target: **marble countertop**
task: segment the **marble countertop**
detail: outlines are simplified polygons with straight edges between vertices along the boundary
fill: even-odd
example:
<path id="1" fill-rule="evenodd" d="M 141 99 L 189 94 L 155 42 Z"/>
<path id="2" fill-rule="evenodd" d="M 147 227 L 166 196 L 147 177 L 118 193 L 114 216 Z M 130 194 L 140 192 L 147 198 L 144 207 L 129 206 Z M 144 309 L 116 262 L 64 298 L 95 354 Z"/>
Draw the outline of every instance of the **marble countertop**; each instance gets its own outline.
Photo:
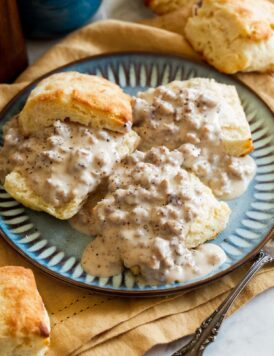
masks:
<path id="1" fill-rule="evenodd" d="M 273 335 L 274 323 L 274 287 L 257 297 L 224 322 L 216 341 L 207 348 L 204 354 L 206 356 L 274 356 L 274 339 Z M 98 12 L 91 22 L 102 19 L 112 18 L 130 21 L 132 21 L 152 15 L 143 5 L 143 0 L 104 0 L 103 4 Z M 27 40 L 27 46 L 30 64 L 58 41 L 56 40 L 49 40 L 45 41 L 33 40 Z M 186 342 L 185 338 L 169 344 L 157 346 L 145 354 L 147 356 L 168 356 Z"/>

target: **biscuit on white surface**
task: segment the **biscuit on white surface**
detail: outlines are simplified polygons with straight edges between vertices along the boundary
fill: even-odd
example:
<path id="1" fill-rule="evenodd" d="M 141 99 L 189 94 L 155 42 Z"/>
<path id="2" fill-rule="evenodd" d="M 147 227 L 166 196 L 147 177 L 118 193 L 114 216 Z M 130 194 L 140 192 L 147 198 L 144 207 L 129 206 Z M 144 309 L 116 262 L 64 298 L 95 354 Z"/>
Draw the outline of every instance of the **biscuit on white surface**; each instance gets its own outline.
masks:
<path id="1" fill-rule="evenodd" d="M 19 116 L 19 121 L 25 134 L 29 134 L 48 126 L 51 126 L 54 121 L 59 120 L 63 121 L 68 120 L 92 127 L 97 128 L 107 129 L 118 132 L 127 132 L 131 129 L 132 113 L 130 102 L 130 97 L 117 85 L 103 78 L 77 72 L 64 72 L 51 75 L 40 82 L 32 91 L 24 107 Z"/>
<path id="2" fill-rule="evenodd" d="M 31 270 L 17 266 L 0 267 L 0 352 L 1 356 L 42 356 L 46 354 L 49 345 L 50 323 L 48 315 L 36 286 L 34 276 Z"/>
<path id="3" fill-rule="evenodd" d="M 222 72 L 231 74 L 242 71 L 245 72 L 255 71 L 262 72 L 274 72 L 274 6 L 271 2 L 264 0 L 203 0 L 202 4 L 196 9 L 196 15 L 189 18 L 185 27 L 185 34 L 188 40 L 195 50 L 203 55 L 206 61 Z"/>

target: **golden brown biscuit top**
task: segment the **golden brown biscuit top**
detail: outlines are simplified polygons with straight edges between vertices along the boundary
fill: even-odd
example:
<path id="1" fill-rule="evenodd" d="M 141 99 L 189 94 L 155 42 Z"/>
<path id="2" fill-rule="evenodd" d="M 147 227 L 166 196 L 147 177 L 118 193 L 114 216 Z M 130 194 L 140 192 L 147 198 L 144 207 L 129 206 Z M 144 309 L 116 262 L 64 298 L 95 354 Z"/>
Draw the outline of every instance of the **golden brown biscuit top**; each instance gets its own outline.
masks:
<path id="1" fill-rule="evenodd" d="M 203 0 L 202 6 L 198 12 L 198 16 L 203 17 L 210 17 L 218 15 L 221 17 L 224 16 L 231 19 L 236 27 L 234 30 L 237 30 L 241 35 L 243 37 L 256 41 L 266 40 L 271 37 L 274 26 L 274 5 L 268 1 L 262 0 Z"/>
<path id="2" fill-rule="evenodd" d="M 77 72 L 64 72 L 60 73 L 54 74 L 41 81 L 33 91 L 29 97 L 31 99 L 39 96 L 41 100 L 46 99 L 51 96 L 55 96 L 57 97 L 63 94 L 71 94 L 74 100 L 78 100 L 83 104 L 90 107 L 92 109 L 99 109 L 107 113 L 110 112 L 119 113 L 124 118 L 125 122 L 131 119 L 128 104 L 130 97 L 122 91 L 120 87 L 114 83 L 104 78 Z"/>
<path id="3" fill-rule="evenodd" d="M 40 82 L 32 91 L 20 115 L 20 122 L 25 132 L 28 133 L 37 130 L 42 126 L 47 126 L 51 125 L 53 120 L 63 120 L 67 118 L 75 122 L 93 127 L 104 128 L 119 132 L 127 132 L 131 128 L 132 116 L 132 111 L 130 103 L 130 97 L 116 84 L 102 77 L 75 72 L 63 72 L 51 75 Z"/>
<path id="4" fill-rule="evenodd" d="M 36 336 L 44 338 L 48 338 L 50 333 L 50 328 L 48 316 L 43 303 L 36 286 L 34 276 L 31 270 L 20 267 L 7 266 L 0 268 L 0 336 L 19 337 L 31 337 Z"/>
<path id="5" fill-rule="evenodd" d="M 197 0 L 145 0 L 145 5 L 151 8 L 152 11 L 159 15 L 163 15 L 177 10 L 181 8 L 186 6 L 188 7 L 193 5 L 196 1 Z"/>

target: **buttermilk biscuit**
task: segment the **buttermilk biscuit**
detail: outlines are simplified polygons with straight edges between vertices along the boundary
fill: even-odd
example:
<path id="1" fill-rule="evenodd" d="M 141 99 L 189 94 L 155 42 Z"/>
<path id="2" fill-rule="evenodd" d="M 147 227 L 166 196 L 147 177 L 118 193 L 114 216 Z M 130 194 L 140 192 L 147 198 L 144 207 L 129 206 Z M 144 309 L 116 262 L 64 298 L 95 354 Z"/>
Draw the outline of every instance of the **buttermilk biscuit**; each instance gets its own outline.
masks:
<path id="1" fill-rule="evenodd" d="M 190 8 L 192 7 L 192 5 L 197 1 L 195 0 L 145 0 L 145 4 L 154 12 L 158 15 L 163 15 L 174 11 L 186 6 Z"/>
<path id="2" fill-rule="evenodd" d="M 205 215 L 197 214 L 196 218 L 191 225 L 185 242 L 188 248 L 194 248 L 207 241 L 212 240 L 224 229 L 228 222 L 230 214 L 229 206 L 225 203 L 217 200 L 212 193 L 211 189 L 205 186 L 194 174 L 187 172 L 190 184 L 194 187 L 196 186 L 200 188 L 203 196 L 207 198 L 203 201 L 204 205 L 203 214 Z M 98 207 L 105 197 L 107 197 L 107 184 L 98 189 L 95 194 L 90 194 L 86 202 L 77 215 L 72 218 L 70 222 L 75 229 L 90 236 L 94 236 L 100 233 L 100 229 L 96 223 L 95 215 L 96 215 Z"/>
<path id="3" fill-rule="evenodd" d="M 262 0 L 204 0 L 194 16 L 189 18 L 185 28 L 185 34 L 190 43 L 197 52 L 201 53 L 206 60 L 220 71 L 231 74 L 241 71 L 248 72 L 252 71 L 267 72 L 273 72 L 274 68 L 274 5 L 268 1 Z"/>
<path id="4" fill-rule="evenodd" d="M 102 128 L 120 132 L 125 132 L 129 131 L 131 127 L 132 115 L 129 96 L 123 92 L 119 86 L 103 78 L 76 72 L 66 72 L 54 74 L 41 81 L 32 91 L 19 117 L 20 123 L 25 134 L 29 134 L 38 130 L 44 127 L 50 126 L 55 120 L 68 120 L 96 128 Z"/>
<path id="5" fill-rule="evenodd" d="M 79 211 L 88 194 L 82 195 L 74 194 L 72 198 L 58 205 L 54 205 L 51 200 L 47 200 L 32 187 L 28 178 L 21 170 L 16 168 L 6 175 L 4 182 L 4 188 L 12 197 L 25 206 L 34 210 L 47 212 L 49 214 L 59 219 L 68 219 L 75 215 Z M 121 159 L 133 151 L 137 146 L 139 142 L 139 137 L 133 130 L 123 135 L 119 134 L 117 135 L 121 135 L 116 141 L 115 147 L 110 149 L 115 149 L 117 153 L 117 157 Z M 57 188 L 53 186 L 52 188 L 48 187 L 48 196 Z M 78 183 L 80 185 L 81 176 L 79 172 L 78 182 L 75 183 L 75 189 Z M 67 180 L 67 174 L 65 174 L 63 180 Z M 96 190 L 98 185 L 96 185 L 91 191 Z M 40 181 L 41 187 L 45 182 Z M 81 156 L 78 163 L 81 165 Z M 100 179 L 97 183 L 100 184 Z M 62 179 L 61 175 L 59 179 Z M 108 149 L 107 145 L 106 149 Z"/>
<path id="6" fill-rule="evenodd" d="M 216 82 L 214 79 L 198 78 L 194 78 L 186 81 L 176 81 L 168 84 L 169 87 L 174 89 L 191 88 L 198 89 L 202 91 L 205 89 L 210 91 L 217 98 L 226 105 L 223 110 L 221 110 L 218 117 L 221 129 L 222 140 L 226 153 L 233 156 L 244 156 L 253 151 L 253 146 L 250 128 L 238 94 L 236 89 L 233 85 L 228 85 Z"/>
<path id="7" fill-rule="evenodd" d="M 184 158 L 181 152 L 176 150 L 171 151 L 163 147 L 152 148 L 148 153 L 136 151 L 117 165 L 115 170 L 109 178 L 108 193 L 92 210 L 93 217 L 90 221 L 91 224 L 96 224 L 97 236 L 85 250 L 82 259 L 82 265 L 85 270 L 92 275 L 108 276 L 120 273 L 124 267 L 131 268 L 140 267 L 145 278 L 149 280 L 153 276 L 161 282 L 166 282 L 165 272 L 180 270 L 188 257 L 186 248 L 192 248 L 212 239 L 226 227 L 230 213 L 230 207 L 225 203 L 217 200 L 210 189 L 203 184 L 197 177 L 181 168 Z M 178 280 L 185 279 L 183 269 Z M 173 280 L 177 280 L 176 276 Z"/>
<path id="8" fill-rule="evenodd" d="M 4 146 L 0 152 L 0 178 L 7 192 L 15 199 L 31 209 L 46 212 L 60 219 L 68 219 L 78 212 L 90 192 L 95 191 L 97 187 L 111 172 L 113 165 L 135 149 L 139 141 L 138 135 L 131 130 L 132 111 L 129 97 L 116 85 L 102 78 L 74 72 L 55 74 L 41 81 L 31 93 L 22 111 L 18 117 L 14 117 L 4 128 Z"/>
<path id="9" fill-rule="evenodd" d="M 83 201 L 82 197 L 76 197 L 69 202 L 59 207 L 55 207 L 47 202 L 33 191 L 26 178 L 19 172 L 14 171 L 9 174 L 6 177 L 4 185 L 4 189 L 16 200 L 25 206 L 31 209 L 38 211 L 43 211 L 59 219 L 63 220 L 68 219 L 77 213 L 80 208 Z"/>
<path id="10" fill-rule="evenodd" d="M 42 356 L 46 354 L 49 345 L 50 323 L 48 315 L 36 286 L 34 276 L 31 270 L 20 267 L 5 266 L 0 268 L 0 354 L 3 356 Z"/>
<path id="11" fill-rule="evenodd" d="M 184 106 L 184 99 L 188 93 L 184 93 L 184 90 L 194 90 L 201 95 L 209 95 L 215 102 L 216 106 L 212 108 L 211 113 L 215 117 L 220 129 L 221 141 L 225 152 L 232 156 L 242 156 L 246 155 L 252 151 L 253 147 L 250 128 L 235 87 L 233 86 L 219 83 L 212 79 L 200 78 L 194 78 L 186 81 L 174 81 L 168 84 L 154 89 L 150 89 L 146 92 L 140 92 L 133 100 L 133 104 L 134 128 L 141 137 L 141 143 L 140 148 L 144 150 L 154 146 L 165 145 L 171 149 L 178 148 L 181 144 L 185 142 L 181 135 L 187 127 L 188 123 L 185 112 L 184 120 L 180 121 L 169 114 L 168 110 L 176 110 L 177 114 Z M 202 121 L 204 113 L 198 110 L 189 114 L 193 120 Z M 172 109 L 169 105 L 175 105 Z M 176 131 L 173 131 L 175 127 Z"/>
<path id="12" fill-rule="evenodd" d="M 199 187 L 201 190 L 201 195 L 203 195 L 204 200 L 202 202 L 203 207 L 197 215 L 190 227 L 185 243 L 187 248 L 194 248 L 202 244 L 207 241 L 215 239 L 220 232 L 224 230 L 229 220 L 229 217 L 231 212 L 229 207 L 226 203 L 222 201 L 218 201 L 214 196 L 210 188 L 206 187 L 194 174 L 188 173 L 190 182 L 193 187 Z M 208 211 L 206 213 L 202 213 L 203 209 Z"/>

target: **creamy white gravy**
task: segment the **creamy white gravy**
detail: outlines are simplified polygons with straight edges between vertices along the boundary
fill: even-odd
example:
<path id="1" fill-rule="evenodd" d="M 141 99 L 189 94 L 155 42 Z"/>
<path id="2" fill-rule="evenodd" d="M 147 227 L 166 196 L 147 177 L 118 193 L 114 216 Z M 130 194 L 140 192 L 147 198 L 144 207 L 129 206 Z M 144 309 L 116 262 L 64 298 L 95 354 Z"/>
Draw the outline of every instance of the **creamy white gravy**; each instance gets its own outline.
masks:
<path id="1" fill-rule="evenodd" d="M 182 152 L 176 150 L 172 151 L 163 146 L 152 149 L 146 153 L 138 151 L 129 156 L 116 166 L 114 171 L 109 178 L 108 194 L 92 210 L 93 233 L 98 235 L 84 251 L 81 262 L 84 270 L 92 275 L 106 276 L 112 276 L 120 273 L 125 266 L 151 283 L 170 283 L 176 281 L 182 281 L 206 274 L 225 260 L 225 254 L 222 249 L 213 244 L 202 245 L 196 249 L 191 249 L 194 240 L 189 239 L 189 234 L 195 223 L 197 216 L 202 221 L 206 221 L 209 208 L 213 205 L 218 208 L 224 203 L 218 201 L 207 187 L 202 184 L 198 179 L 180 167 L 184 159 Z M 224 221 L 218 232 L 224 228 L 227 221 Z"/>
<path id="2" fill-rule="evenodd" d="M 83 199 L 88 193 L 96 188 L 103 178 L 109 175 L 114 165 L 122 158 L 117 149 L 117 145 L 123 143 L 123 135 L 106 130 L 100 129 L 92 129 L 75 123 L 56 121 L 52 127 L 45 128 L 28 137 L 24 137 L 21 133 L 17 118 L 13 118 L 4 128 L 4 146 L 0 152 L 0 175 L 2 182 L 8 173 L 15 169 L 23 174 L 33 191 L 48 203 L 56 207 L 60 206 L 76 197 Z"/>
<path id="3" fill-rule="evenodd" d="M 90 193 L 88 198 L 85 203 L 77 214 L 72 217 L 69 221 L 72 227 L 78 231 L 89 236 L 93 236 L 97 235 L 96 222 L 94 218 L 93 210 L 97 203 L 103 199 L 107 195 L 108 191 L 108 182 L 106 178 L 98 187 L 94 192 Z"/>
<path id="4" fill-rule="evenodd" d="M 224 113 L 229 116 L 229 105 L 223 101 L 209 90 L 205 89 L 184 88 L 159 86 L 156 90 L 152 88 L 145 92 L 140 92 L 133 101 L 134 129 L 141 137 L 141 142 L 139 149 L 145 151 L 155 146 L 164 145 L 171 149 L 179 148 L 184 157 L 183 166 L 197 175 L 204 183 L 210 187 L 218 198 L 225 199 L 232 199 L 238 197 L 244 192 L 255 173 L 256 167 L 254 160 L 249 156 L 237 158 L 226 154 L 222 139 L 222 132 L 219 120 L 220 112 Z"/>

